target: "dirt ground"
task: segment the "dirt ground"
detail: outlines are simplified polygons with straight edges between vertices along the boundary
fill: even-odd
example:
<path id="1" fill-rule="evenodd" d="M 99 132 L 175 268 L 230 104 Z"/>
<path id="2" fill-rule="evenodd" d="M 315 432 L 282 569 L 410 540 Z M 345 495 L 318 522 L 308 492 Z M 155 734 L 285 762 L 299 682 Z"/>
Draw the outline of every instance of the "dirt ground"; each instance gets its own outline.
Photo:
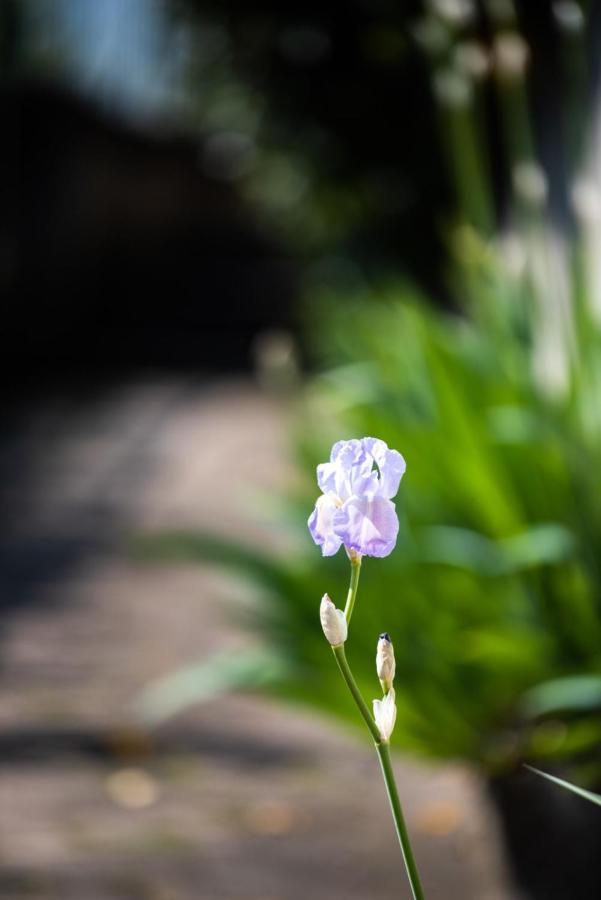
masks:
<path id="1" fill-rule="evenodd" d="M 3 621 L 0 637 L 0 895 L 3 900 L 302 900 L 365 900 L 409 897 L 376 760 L 369 746 L 319 717 L 254 696 L 228 695 L 190 708 L 148 735 L 135 726 L 133 711 L 146 684 L 183 664 L 246 646 L 249 639 L 233 627 L 227 606 L 241 587 L 208 567 L 143 564 L 128 555 L 126 536 L 146 529 L 207 527 L 260 540 L 278 540 L 276 524 L 257 520 L 255 498 L 284 485 L 288 474 L 285 409 L 249 382 L 154 378 L 100 390 L 78 387 L 50 394 L 9 420 L 0 457 L 4 519 L 0 550 Z M 478 779 L 463 767 L 429 767 L 398 757 L 394 763 L 429 900 L 513 900 L 503 869 L 495 823 Z"/>

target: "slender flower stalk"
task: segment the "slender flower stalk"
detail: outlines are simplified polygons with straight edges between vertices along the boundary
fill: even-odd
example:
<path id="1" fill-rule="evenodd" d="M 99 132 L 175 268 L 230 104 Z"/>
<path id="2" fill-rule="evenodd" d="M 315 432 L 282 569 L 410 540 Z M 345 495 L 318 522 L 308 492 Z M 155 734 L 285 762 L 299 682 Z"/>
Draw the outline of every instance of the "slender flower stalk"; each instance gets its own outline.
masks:
<path id="1" fill-rule="evenodd" d="M 414 900 L 424 900 L 424 895 L 404 819 L 390 758 L 389 743 L 396 719 L 395 691 L 393 685 L 396 668 L 393 645 L 387 632 L 379 636 L 376 657 L 376 670 L 384 696 L 373 701 L 373 716 L 361 694 L 346 657 L 345 644 L 357 594 L 362 559 L 364 555 L 376 557 L 386 556 L 394 549 L 399 527 L 393 500 L 405 470 L 405 461 L 397 451 L 389 449 L 383 441 L 370 438 L 359 440 L 341 441 L 334 445 L 329 462 L 317 467 L 318 484 L 322 492 L 307 523 L 313 539 L 321 547 L 323 556 L 332 556 L 344 545 L 351 564 L 351 576 L 344 612 L 338 609 L 326 593 L 322 599 L 320 609 L 321 624 L 343 679 L 374 741 L 379 758 L 393 818 Z"/>
<path id="2" fill-rule="evenodd" d="M 350 624 L 351 617 L 353 612 L 358 586 L 361 567 L 361 558 L 360 554 L 354 554 L 350 557 L 351 567 L 351 575 L 349 588 L 344 613 L 346 618 L 347 624 Z"/>
<path id="3" fill-rule="evenodd" d="M 332 650 L 342 676 L 356 704 L 358 709 L 368 728 L 377 746 L 381 740 L 381 736 L 378 728 L 362 696 L 356 683 L 346 657 L 344 646 L 332 647 Z"/>
<path id="4" fill-rule="evenodd" d="M 414 900 L 424 900 L 424 894 L 405 822 L 391 763 L 389 742 L 384 741 L 375 744 L 380 762 L 383 776 L 386 787 L 395 826 Z"/>
<path id="5" fill-rule="evenodd" d="M 344 645 L 332 646 L 333 653 L 342 676 L 365 723 L 373 739 L 379 759 L 393 819 L 414 900 L 421 900 L 425 898 L 402 810 L 390 757 L 389 744 L 389 737 L 394 725 L 394 716 L 386 740 L 381 732 L 382 720 L 377 724 L 361 694 L 347 660 Z M 392 689 L 382 701 L 374 702 L 385 704 L 390 697 L 394 705 L 394 693 Z"/>

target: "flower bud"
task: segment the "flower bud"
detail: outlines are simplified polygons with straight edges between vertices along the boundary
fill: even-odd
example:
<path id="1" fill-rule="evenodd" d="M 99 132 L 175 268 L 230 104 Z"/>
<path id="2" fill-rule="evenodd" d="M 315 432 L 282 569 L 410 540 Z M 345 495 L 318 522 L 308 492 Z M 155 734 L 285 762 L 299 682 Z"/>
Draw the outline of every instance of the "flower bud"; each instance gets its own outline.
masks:
<path id="1" fill-rule="evenodd" d="M 387 693 L 391 690 L 395 674 L 395 670 L 396 666 L 393 645 L 387 632 L 380 634 L 377 646 L 376 661 L 376 667 L 378 676 L 384 693 Z"/>
<path id="2" fill-rule="evenodd" d="M 382 741 L 389 742 L 395 723 L 396 717 L 395 690 L 392 687 L 383 700 L 373 700 L 373 711 L 376 724 L 381 736 Z"/>
<path id="3" fill-rule="evenodd" d="M 493 53 L 498 75 L 505 80 L 516 81 L 524 75 L 528 62 L 530 53 L 528 45 L 521 35 L 513 31 L 506 31 L 497 35 L 494 42 Z"/>
<path id="4" fill-rule="evenodd" d="M 520 161 L 514 166 L 512 172 L 512 180 L 514 189 L 520 198 L 526 202 L 534 206 L 539 206 L 543 204 L 547 197 L 548 191 L 547 179 L 543 170 L 538 164 L 527 161 Z"/>
<path id="5" fill-rule="evenodd" d="M 342 645 L 347 640 L 348 628 L 346 618 L 343 611 L 336 608 L 334 604 L 327 594 L 324 594 L 320 607 L 320 619 L 324 634 L 329 643 L 334 647 Z"/>

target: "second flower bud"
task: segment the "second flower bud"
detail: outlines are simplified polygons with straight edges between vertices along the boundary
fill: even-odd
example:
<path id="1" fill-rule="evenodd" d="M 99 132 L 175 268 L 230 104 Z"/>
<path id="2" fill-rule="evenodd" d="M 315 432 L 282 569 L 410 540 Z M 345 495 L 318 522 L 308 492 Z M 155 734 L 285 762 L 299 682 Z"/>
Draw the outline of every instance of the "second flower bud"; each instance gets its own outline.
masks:
<path id="1" fill-rule="evenodd" d="M 381 684 L 383 692 L 386 694 L 391 690 L 394 680 L 396 667 L 393 644 L 388 633 L 384 632 L 379 637 L 376 655 L 376 664 L 377 674 Z"/>

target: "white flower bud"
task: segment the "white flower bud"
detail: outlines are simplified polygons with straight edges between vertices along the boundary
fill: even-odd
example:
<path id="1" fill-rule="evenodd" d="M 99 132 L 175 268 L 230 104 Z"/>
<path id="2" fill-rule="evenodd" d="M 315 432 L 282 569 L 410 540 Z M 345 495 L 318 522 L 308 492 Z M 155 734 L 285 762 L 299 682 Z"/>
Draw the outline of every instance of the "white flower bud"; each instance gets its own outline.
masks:
<path id="1" fill-rule="evenodd" d="M 576 215 L 582 224 L 587 225 L 595 225 L 601 222 L 601 192 L 595 182 L 591 179 L 582 177 L 573 184 L 571 191 L 571 198 L 572 206 Z"/>
<path id="2" fill-rule="evenodd" d="M 585 20 L 582 8 L 576 3 L 571 0 L 561 0 L 553 5 L 553 14 L 559 26 L 570 34 L 577 34 L 581 33 L 585 25 Z"/>
<path id="3" fill-rule="evenodd" d="M 393 645 L 387 632 L 380 634 L 377 646 L 376 661 L 376 666 L 378 677 L 382 686 L 384 693 L 388 693 L 391 690 L 395 674 L 395 670 L 396 666 Z"/>
<path id="4" fill-rule="evenodd" d="M 517 80 L 524 75 L 528 62 L 530 53 L 528 45 L 522 36 L 516 32 L 508 31 L 499 34 L 495 39 L 493 51 L 498 75 L 507 80 Z"/>
<path id="5" fill-rule="evenodd" d="M 462 27 L 468 24 L 474 19 L 476 12 L 475 6 L 472 0 L 430 0 L 430 4 L 438 16 L 444 21 L 451 25 Z"/>
<path id="6" fill-rule="evenodd" d="M 444 68 L 435 73 L 433 80 L 433 88 L 436 99 L 444 106 L 453 109 L 462 109 L 468 107 L 472 101 L 473 91 L 472 83 L 464 73 L 452 68 Z"/>
<path id="7" fill-rule="evenodd" d="M 375 722 L 383 741 L 389 742 L 396 720 L 396 714 L 395 693 L 394 689 L 391 689 L 382 700 L 373 700 L 373 710 Z"/>
<path id="8" fill-rule="evenodd" d="M 544 171 L 537 163 L 530 161 L 522 161 L 515 164 L 512 171 L 512 179 L 514 188 L 517 194 L 525 201 L 535 206 L 539 206 L 545 202 L 548 193 L 547 180 Z"/>
<path id="9" fill-rule="evenodd" d="M 455 60 L 460 71 L 477 81 L 481 80 L 488 74 L 490 67 L 490 60 L 486 50 L 483 46 L 475 41 L 466 41 L 458 45 L 455 50 Z"/>
<path id="10" fill-rule="evenodd" d="M 334 604 L 327 594 L 324 594 L 320 607 L 320 619 L 324 634 L 329 643 L 333 646 L 340 646 L 346 641 L 348 632 L 348 625 L 343 611 L 336 608 Z"/>

